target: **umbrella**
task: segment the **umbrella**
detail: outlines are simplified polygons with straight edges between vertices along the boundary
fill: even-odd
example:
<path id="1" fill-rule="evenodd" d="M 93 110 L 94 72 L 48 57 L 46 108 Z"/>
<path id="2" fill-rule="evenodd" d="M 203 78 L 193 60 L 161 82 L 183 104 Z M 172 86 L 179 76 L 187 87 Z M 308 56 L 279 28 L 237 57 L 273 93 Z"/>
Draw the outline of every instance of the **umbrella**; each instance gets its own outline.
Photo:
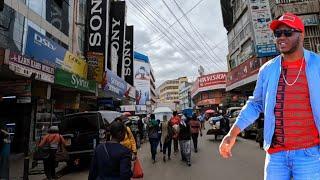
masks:
<path id="1" fill-rule="evenodd" d="M 211 109 L 209 109 L 204 112 L 208 114 L 211 113 L 215 113 L 215 111 Z"/>
<path id="2" fill-rule="evenodd" d="M 124 112 L 123 115 L 127 116 L 131 116 L 131 113 L 129 112 Z"/>

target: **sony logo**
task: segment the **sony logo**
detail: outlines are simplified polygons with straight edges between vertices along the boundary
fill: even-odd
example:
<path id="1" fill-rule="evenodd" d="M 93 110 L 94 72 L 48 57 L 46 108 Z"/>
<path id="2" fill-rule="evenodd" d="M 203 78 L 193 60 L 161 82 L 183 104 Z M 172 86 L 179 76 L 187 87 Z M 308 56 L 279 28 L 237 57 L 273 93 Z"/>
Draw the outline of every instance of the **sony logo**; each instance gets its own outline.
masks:
<path id="1" fill-rule="evenodd" d="M 119 31 L 120 27 L 120 21 L 121 20 L 117 21 L 113 18 L 112 19 L 112 27 L 111 42 L 111 46 L 115 48 L 118 52 L 120 44 L 119 45 L 120 36 L 119 38 L 120 29 Z M 118 31 L 117 29 L 118 27 Z"/>
<path id="2" fill-rule="evenodd" d="M 53 42 L 49 42 L 51 41 L 47 39 L 42 37 L 42 36 L 36 33 L 34 35 L 34 39 L 35 43 L 37 43 L 39 45 L 43 45 L 54 51 L 56 50 L 56 47 L 51 43 Z"/>
<path id="3" fill-rule="evenodd" d="M 90 21 L 90 28 L 89 41 L 89 45 L 92 46 L 101 46 L 102 36 L 100 32 L 99 31 L 101 28 L 103 23 L 102 18 L 102 7 L 101 5 L 103 0 L 91 0 L 91 7 L 92 7 L 90 12 L 91 16 Z"/>
<path id="4" fill-rule="evenodd" d="M 132 73 L 132 71 L 130 67 L 132 62 L 131 57 L 130 49 L 131 41 L 129 41 L 125 40 L 124 58 L 124 76 L 130 76 Z"/>

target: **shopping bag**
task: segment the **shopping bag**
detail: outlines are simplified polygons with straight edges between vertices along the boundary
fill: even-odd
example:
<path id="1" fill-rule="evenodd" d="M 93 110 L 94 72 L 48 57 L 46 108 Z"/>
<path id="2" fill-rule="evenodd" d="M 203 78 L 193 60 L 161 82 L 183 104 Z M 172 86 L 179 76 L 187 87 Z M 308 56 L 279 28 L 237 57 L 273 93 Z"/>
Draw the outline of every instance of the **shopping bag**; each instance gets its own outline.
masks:
<path id="1" fill-rule="evenodd" d="M 43 160 L 49 158 L 49 146 L 46 145 L 42 147 L 36 147 L 36 148 L 33 154 L 33 159 L 36 160 Z"/>
<path id="2" fill-rule="evenodd" d="M 133 174 L 132 178 L 143 178 L 143 170 L 140 162 L 138 158 L 137 158 L 134 163 L 133 170 Z"/>
<path id="3" fill-rule="evenodd" d="M 69 155 L 67 151 L 63 145 L 59 145 L 59 147 L 55 155 L 55 158 L 56 162 L 65 162 L 69 160 Z"/>

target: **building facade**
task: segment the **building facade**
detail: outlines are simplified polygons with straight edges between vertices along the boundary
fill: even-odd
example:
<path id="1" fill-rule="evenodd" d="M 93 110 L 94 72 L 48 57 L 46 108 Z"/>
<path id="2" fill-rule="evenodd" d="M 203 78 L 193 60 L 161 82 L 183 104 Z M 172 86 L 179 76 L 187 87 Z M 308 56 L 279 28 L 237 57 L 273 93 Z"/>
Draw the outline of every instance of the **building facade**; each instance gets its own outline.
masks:
<path id="1" fill-rule="evenodd" d="M 191 99 L 191 91 L 193 84 L 194 83 L 184 82 L 179 87 L 179 110 L 182 111 L 186 109 L 192 109 L 194 105 Z"/>
<path id="2" fill-rule="evenodd" d="M 161 84 L 158 88 L 159 93 L 160 103 L 167 104 L 172 104 L 179 103 L 179 86 L 184 83 L 188 82 L 188 81 L 187 77 L 180 77 L 180 78 L 172 80 L 168 80 Z"/>

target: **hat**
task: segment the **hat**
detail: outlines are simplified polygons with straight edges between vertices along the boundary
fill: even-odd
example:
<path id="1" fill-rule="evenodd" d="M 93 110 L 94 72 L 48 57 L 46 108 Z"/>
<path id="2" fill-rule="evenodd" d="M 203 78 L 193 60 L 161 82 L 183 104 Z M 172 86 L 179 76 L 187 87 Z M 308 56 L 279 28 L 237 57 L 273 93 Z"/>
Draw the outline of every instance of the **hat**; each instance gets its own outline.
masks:
<path id="1" fill-rule="evenodd" d="M 277 20 L 273 20 L 270 25 L 270 29 L 272 30 L 275 30 L 279 25 L 283 24 L 300 31 L 304 32 L 304 25 L 302 20 L 297 16 L 291 13 L 285 13 Z"/>

